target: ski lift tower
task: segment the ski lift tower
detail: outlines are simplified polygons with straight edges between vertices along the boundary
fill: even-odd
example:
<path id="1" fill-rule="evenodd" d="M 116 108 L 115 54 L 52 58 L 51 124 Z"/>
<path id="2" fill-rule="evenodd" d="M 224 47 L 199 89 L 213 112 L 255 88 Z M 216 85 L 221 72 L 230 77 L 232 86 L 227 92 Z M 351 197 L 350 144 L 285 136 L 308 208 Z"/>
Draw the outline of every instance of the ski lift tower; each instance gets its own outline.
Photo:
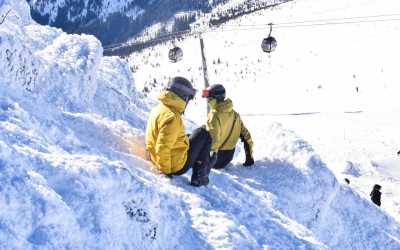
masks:
<path id="1" fill-rule="evenodd" d="M 208 74 L 207 69 L 206 59 L 204 49 L 204 41 L 201 33 L 199 33 L 200 45 L 201 50 L 202 64 L 203 68 L 202 66 L 203 71 L 204 83 L 205 88 L 208 88 L 209 86 Z"/>
<path id="2" fill-rule="evenodd" d="M 199 33 L 200 47 L 201 51 L 202 63 L 203 74 L 204 82 L 204 87 L 206 90 L 209 86 L 209 82 L 207 68 L 206 59 L 204 49 L 204 41 L 202 35 L 202 33 Z M 210 111 L 208 105 L 207 106 L 207 115 L 209 111 Z"/>

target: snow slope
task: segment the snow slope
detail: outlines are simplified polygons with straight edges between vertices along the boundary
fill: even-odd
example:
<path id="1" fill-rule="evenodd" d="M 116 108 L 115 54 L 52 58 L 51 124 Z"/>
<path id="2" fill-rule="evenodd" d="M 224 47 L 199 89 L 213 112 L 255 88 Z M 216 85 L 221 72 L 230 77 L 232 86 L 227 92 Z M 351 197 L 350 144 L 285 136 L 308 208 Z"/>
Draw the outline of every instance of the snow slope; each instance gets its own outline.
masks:
<path id="1" fill-rule="evenodd" d="M 139 156 L 147 112 L 154 103 L 151 99 L 143 97 L 136 89 L 138 82 L 132 78 L 128 65 L 118 58 L 103 58 L 101 44 L 92 36 L 67 35 L 59 30 L 38 25 L 31 21 L 27 4 L 20 1 L 6 0 L 0 6 L 0 15 L 12 7 L 13 12 L 0 27 L 0 249 L 398 249 L 400 245 L 400 224 L 347 186 L 340 183 L 311 145 L 277 122 L 257 122 L 253 135 L 257 147 L 256 166 L 252 168 L 236 166 L 211 172 L 209 187 L 195 188 L 188 185 L 190 175 L 169 179 L 157 173 Z M 199 105 L 187 114 L 187 118 L 196 121 L 191 115 L 201 116 L 201 102 L 197 101 Z M 243 158 L 243 152 L 239 148 L 234 162 Z"/>
<path id="2" fill-rule="evenodd" d="M 377 1 L 321 1 L 303 0 L 288 3 L 239 18 L 203 34 L 210 83 L 221 83 L 225 85 L 229 97 L 233 99 L 235 106 L 255 133 L 262 129 L 257 124 L 279 122 L 310 142 L 339 180 L 350 178 L 354 189 L 367 200 L 374 183 L 382 183 L 385 201 L 382 207 L 400 222 L 400 205 L 397 175 L 383 174 L 381 164 L 392 169 L 398 168 L 398 157 L 396 153 L 400 148 L 400 140 L 397 130 L 400 125 L 398 96 L 399 90 L 396 56 L 399 52 L 400 6 L 397 1 L 386 1 L 384 5 Z M 193 36 L 175 44 L 184 50 L 183 60 L 173 65 L 168 60 L 167 52 L 175 45 L 169 43 L 134 54 L 128 59 L 139 87 L 147 95 L 153 99 L 168 80 L 168 76 L 176 74 L 184 75 L 193 80 L 199 90 L 204 88 L 198 37 Z M 260 24 L 276 23 L 271 34 L 279 41 L 276 51 L 270 54 L 263 53 L 260 47 L 261 39 L 267 36 L 269 28 Z M 189 107 L 186 115 L 199 124 L 205 121 L 205 101 L 198 98 Z M 288 27 L 281 24 L 297 22 L 298 27 Z M 334 23 L 330 25 L 320 25 L 327 22 Z M 262 156 L 265 152 L 256 150 Z"/>

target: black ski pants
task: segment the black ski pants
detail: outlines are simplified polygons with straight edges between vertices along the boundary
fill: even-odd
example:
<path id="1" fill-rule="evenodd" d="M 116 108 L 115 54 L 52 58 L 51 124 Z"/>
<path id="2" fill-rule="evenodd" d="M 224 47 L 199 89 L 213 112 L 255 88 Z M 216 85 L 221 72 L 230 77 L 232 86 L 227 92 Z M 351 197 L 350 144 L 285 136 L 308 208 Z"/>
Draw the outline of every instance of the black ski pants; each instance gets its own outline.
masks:
<path id="1" fill-rule="evenodd" d="M 188 157 L 186 162 L 182 169 L 172 174 L 173 175 L 181 175 L 185 173 L 192 167 L 192 168 L 196 165 L 200 165 L 204 166 L 204 163 L 209 163 L 210 159 L 210 155 L 211 145 L 212 140 L 210 135 L 208 131 L 203 127 L 198 127 L 200 128 L 195 129 L 189 138 L 189 144 Z"/>
<path id="2" fill-rule="evenodd" d="M 233 150 L 219 150 L 217 154 L 217 159 L 215 163 L 212 167 L 213 168 L 217 169 L 221 169 L 228 165 L 232 160 L 234 155 L 235 149 L 231 149 Z"/>
<path id="3" fill-rule="evenodd" d="M 233 149 L 229 150 L 219 150 L 217 154 L 217 159 L 215 163 L 212 167 L 213 168 L 217 169 L 221 169 L 227 166 L 232 160 L 234 155 L 235 149 L 234 147 Z M 252 159 L 252 156 L 250 150 L 250 146 L 246 140 L 242 137 L 241 138 L 242 142 L 244 143 L 244 147 L 246 158 L 246 163 L 248 159 Z"/>

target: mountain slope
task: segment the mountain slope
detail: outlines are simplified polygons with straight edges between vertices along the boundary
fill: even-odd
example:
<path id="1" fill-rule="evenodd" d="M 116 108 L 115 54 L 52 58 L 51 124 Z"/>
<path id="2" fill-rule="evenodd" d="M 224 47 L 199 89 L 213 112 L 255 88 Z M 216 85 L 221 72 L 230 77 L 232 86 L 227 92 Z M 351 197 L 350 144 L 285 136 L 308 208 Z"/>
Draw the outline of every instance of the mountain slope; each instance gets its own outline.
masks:
<path id="1" fill-rule="evenodd" d="M 397 165 L 400 139 L 396 131 L 400 124 L 398 94 L 400 90 L 397 80 L 397 68 L 394 55 L 400 52 L 397 44 L 400 40 L 397 34 L 400 27 L 398 19 L 400 11 L 397 1 L 390 1 L 382 6 L 379 1 L 336 1 L 328 3 L 305 0 L 283 4 L 272 10 L 266 10 L 242 17 L 203 34 L 210 83 L 223 83 L 228 94 L 250 128 L 259 129 L 258 123 L 280 122 L 294 131 L 310 143 L 339 179 L 349 178 L 352 186 L 362 197 L 368 199 L 373 185 L 377 183 L 383 185 L 383 209 L 400 221 L 399 176 L 388 174 Z M 170 75 L 182 75 L 192 79 L 198 89 L 204 88 L 199 40 L 196 36 L 190 36 L 175 44 L 169 42 L 141 52 L 132 54 L 128 59 L 139 89 L 153 100 L 164 86 Z M 205 101 L 198 97 L 188 108 L 186 116 L 200 124 L 205 120 Z M 269 33 L 268 22 L 276 23 L 271 34 L 278 40 L 277 50 L 270 54 L 263 53 L 260 47 L 261 41 Z M 182 61 L 172 65 L 168 59 L 168 51 L 174 46 L 182 47 L 184 55 Z M 283 23 L 291 23 L 290 27 L 284 27 Z"/>
<path id="2" fill-rule="evenodd" d="M 78 1 L 64 0 L 51 1 L 47 0 L 27 0 L 31 7 L 31 12 L 33 17 L 37 22 L 61 28 L 68 33 L 83 33 L 95 35 L 104 45 L 123 42 L 144 32 L 146 29 L 151 28 L 154 32 L 162 34 L 168 32 L 188 29 L 190 24 L 205 13 L 212 13 L 215 20 L 220 20 L 219 16 L 226 18 L 228 11 L 234 11 L 237 15 L 244 11 L 260 8 L 285 1 L 286 0 L 240 1 L 232 1 L 220 0 L 212 1 L 200 0 L 180 1 L 176 0 L 160 1 L 142 1 L 138 0 L 118 1 L 103 0 L 101 1 L 90 1 L 82 0 Z M 152 34 L 153 37 L 158 34 Z"/>

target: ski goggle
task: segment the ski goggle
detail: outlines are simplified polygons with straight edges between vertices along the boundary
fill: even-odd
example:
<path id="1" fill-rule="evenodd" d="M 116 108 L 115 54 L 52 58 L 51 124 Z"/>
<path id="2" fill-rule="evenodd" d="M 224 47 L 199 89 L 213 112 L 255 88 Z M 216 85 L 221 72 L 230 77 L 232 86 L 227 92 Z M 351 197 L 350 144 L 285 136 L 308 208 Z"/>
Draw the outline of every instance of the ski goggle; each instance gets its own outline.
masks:
<path id="1" fill-rule="evenodd" d="M 210 97 L 209 92 L 209 91 L 205 89 L 205 90 L 202 91 L 202 97 L 205 98 L 209 98 Z"/>

